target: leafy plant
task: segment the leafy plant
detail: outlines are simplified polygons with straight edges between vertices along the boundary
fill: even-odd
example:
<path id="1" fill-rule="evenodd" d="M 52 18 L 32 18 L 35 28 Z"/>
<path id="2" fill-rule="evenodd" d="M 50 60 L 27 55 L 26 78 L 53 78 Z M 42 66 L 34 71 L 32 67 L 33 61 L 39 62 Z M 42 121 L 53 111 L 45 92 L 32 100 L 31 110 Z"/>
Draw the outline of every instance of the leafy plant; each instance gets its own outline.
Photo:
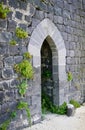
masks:
<path id="1" fill-rule="evenodd" d="M 10 116 L 12 119 L 16 117 L 17 115 L 16 111 L 12 111 L 10 115 Z"/>
<path id="2" fill-rule="evenodd" d="M 70 104 L 74 105 L 75 108 L 79 108 L 80 106 L 79 102 L 75 101 L 76 100 L 72 99 L 70 100 Z"/>
<path id="3" fill-rule="evenodd" d="M 33 69 L 31 64 L 28 60 L 24 60 L 18 64 L 15 64 L 14 68 L 16 72 L 20 74 L 21 76 L 22 77 L 28 79 L 32 79 L 33 77 Z"/>
<path id="4" fill-rule="evenodd" d="M 21 100 L 17 106 L 18 109 L 21 110 L 25 109 L 26 111 L 29 123 L 31 126 L 31 119 L 30 108 L 29 110 L 27 102 L 22 101 Z"/>
<path id="5" fill-rule="evenodd" d="M 22 96 L 24 96 L 26 94 L 27 86 L 27 82 L 23 80 L 18 86 L 19 90 L 19 94 Z"/>
<path id="6" fill-rule="evenodd" d="M 17 29 L 16 27 L 15 33 L 17 37 L 23 39 L 28 37 L 28 33 L 24 30 L 23 29 L 18 27 Z"/>
<path id="7" fill-rule="evenodd" d="M 10 119 L 8 120 L 6 120 L 2 125 L 1 123 L 0 130 L 7 130 L 8 127 L 10 123 Z"/>
<path id="8" fill-rule="evenodd" d="M 57 110 L 57 114 L 62 114 L 60 115 L 66 114 L 67 108 L 67 103 L 65 101 L 63 104 L 59 106 Z"/>
<path id="9" fill-rule="evenodd" d="M 0 18 L 4 19 L 8 16 L 7 15 L 10 11 L 9 7 L 4 7 L 3 3 L 0 3 Z"/>
<path id="10" fill-rule="evenodd" d="M 67 79 L 68 81 L 72 81 L 73 77 L 71 72 L 69 71 L 67 75 Z"/>
<path id="11" fill-rule="evenodd" d="M 14 40 L 12 40 L 8 43 L 11 45 L 16 45 L 18 43 Z"/>
<path id="12" fill-rule="evenodd" d="M 24 55 L 23 53 L 24 59 L 31 59 L 32 57 L 29 52 L 25 52 Z"/>
<path id="13" fill-rule="evenodd" d="M 58 106 L 54 105 L 53 104 L 50 100 L 48 96 L 45 94 L 44 93 L 42 100 L 42 111 L 43 113 L 47 113 L 47 111 L 51 111 L 50 112 L 63 115 L 66 114 L 67 108 L 67 103 L 65 101 L 62 105 Z"/>

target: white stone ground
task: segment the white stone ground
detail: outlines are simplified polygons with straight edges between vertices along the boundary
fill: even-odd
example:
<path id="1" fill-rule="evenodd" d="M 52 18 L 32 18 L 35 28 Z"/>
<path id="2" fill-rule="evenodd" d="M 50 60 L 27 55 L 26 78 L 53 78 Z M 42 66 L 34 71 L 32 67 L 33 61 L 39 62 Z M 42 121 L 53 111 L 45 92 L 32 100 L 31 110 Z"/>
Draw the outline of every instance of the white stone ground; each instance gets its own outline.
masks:
<path id="1" fill-rule="evenodd" d="M 81 108 L 76 109 L 74 116 L 69 117 L 65 116 L 57 115 L 53 114 L 49 114 L 45 116 L 45 120 L 35 125 L 34 124 L 31 128 L 27 128 L 23 130 L 85 130 L 85 105 L 83 106 L 79 107 Z"/>

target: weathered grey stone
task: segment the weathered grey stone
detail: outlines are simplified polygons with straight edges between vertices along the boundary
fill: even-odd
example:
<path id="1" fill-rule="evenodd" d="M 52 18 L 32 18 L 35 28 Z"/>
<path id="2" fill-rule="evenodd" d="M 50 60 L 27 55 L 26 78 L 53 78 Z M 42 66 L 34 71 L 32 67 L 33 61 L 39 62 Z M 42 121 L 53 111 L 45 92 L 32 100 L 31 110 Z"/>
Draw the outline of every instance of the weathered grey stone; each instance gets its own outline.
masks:
<path id="1" fill-rule="evenodd" d="M 62 8 L 63 10 L 64 6 L 64 2 L 62 1 L 61 1 L 58 0 L 56 3 L 58 7 Z"/>
<path id="2" fill-rule="evenodd" d="M 21 20 L 22 19 L 22 15 L 24 15 L 18 11 L 16 11 L 16 13 L 15 17 Z"/>
<path id="3" fill-rule="evenodd" d="M 7 103 L 4 103 L 1 107 L 1 109 L 2 113 L 6 113 L 9 107 Z"/>
<path id="4" fill-rule="evenodd" d="M 8 79 L 13 78 L 14 74 L 13 69 L 11 68 L 4 68 L 2 71 L 2 76 L 4 79 Z"/>
<path id="5" fill-rule="evenodd" d="M 56 4 L 54 7 L 54 14 L 59 16 L 60 15 L 61 17 L 62 13 L 62 9 L 57 6 L 56 8 Z"/>
<path id="6" fill-rule="evenodd" d="M 19 27 L 25 30 L 26 32 L 27 29 L 27 25 L 25 24 L 21 24 L 20 22 Z"/>
<path id="7" fill-rule="evenodd" d="M 34 17 L 40 20 L 43 20 L 44 18 L 44 12 L 42 11 L 36 11 Z"/>
<path id="8" fill-rule="evenodd" d="M 5 29 L 6 31 L 7 25 L 7 20 L 0 19 L 0 29 Z"/>
<path id="9" fill-rule="evenodd" d="M 27 2 L 22 0 L 20 0 L 19 3 L 17 2 L 18 3 L 18 7 L 21 9 L 26 10 L 27 8 Z"/>
<path id="10" fill-rule="evenodd" d="M 25 15 L 25 19 L 28 23 L 28 26 L 30 26 L 32 22 L 30 14 L 29 16 Z"/>
<path id="11" fill-rule="evenodd" d="M 0 68 L 3 68 L 3 63 L 4 62 L 0 61 Z"/>
<path id="12" fill-rule="evenodd" d="M 15 29 L 17 26 L 17 22 L 13 20 L 8 20 L 8 26 L 7 27 L 8 31 L 15 31 Z"/>
<path id="13" fill-rule="evenodd" d="M 9 89 L 9 83 L 5 82 L 2 83 L 4 84 L 2 84 L 4 89 L 7 90 Z"/>
<path id="14" fill-rule="evenodd" d="M 73 105 L 71 104 L 67 104 L 67 116 L 72 116 L 73 115 L 75 110 Z"/>
<path id="15" fill-rule="evenodd" d="M 9 112 L 15 109 L 18 102 L 21 98 L 17 86 L 20 82 L 16 79 L 17 74 L 13 72 L 13 64 L 22 62 L 23 57 L 23 53 L 29 50 L 33 56 L 32 63 L 34 67 L 34 77 L 32 81 L 28 81 L 28 87 L 26 95 L 23 99 L 23 101 L 27 101 L 30 106 L 31 113 L 32 117 L 32 120 L 34 124 L 40 121 L 41 113 L 41 63 L 40 58 L 41 60 L 41 53 L 40 55 L 42 45 L 44 40 L 46 39 L 49 45 L 52 52 L 52 70 L 53 80 L 54 80 L 53 84 L 49 81 L 48 83 L 44 83 L 44 85 L 47 85 L 48 92 L 47 94 L 53 99 L 53 103 L 58 105 L 63 103 L 64 101 L 69 102 L 69 100 L 73 98 L 78 101 L 80 100 L 85 101 L 85 77 L 84 70 L 81 73 L 81 69 L 85 68 L 85 52 L 84 54 L 85 48 L 85 17 L 84 4 L 81 10 L 81 1 L 75 0 L 76 1 L 70 0 L 46 0 L 48 4 L 43 3 L 45 2 L 40 2 L 40 0 L 31 0 L 24 2 L 20 0 L 9 0 L 9 6 L 11 6 L 12 12 L 9 13 L 7 18 L 3 20 L 0 18 L 0 124 L 10 117 L 8 113 L 5 114 L 7 107 L 3 106 L 3 111 L 1 112 L 2 105 L 5 103 L 8 104 Z M 10 125 L 9 130 L 19 130 L 28 125 L 25 111 L 18 111 L 16 119 L 13 120 Z M 26 30 L 30 34 L 29 38 L 22 40 L 17 39 L 15 35 L 15 27 L 20 27 Z M 71 85 L 71 89 L 69 90 L 66 73 L 66 72 L 71 71 L 73 76 L 73 80 Z M 7 45 L 12 38 L 17 41 L 18 44 L 15 46 Z M 81 89 L 77 91 L 75 83 L 76 81 L 81 87 Z M 7 0 L 0 0 L 4 2 L 7 6 Z M 51 94 L 51 90 L 53 91 L 53 95 Z"/>
<path id="16" fill-rule="evenodd" d="M 22 56 L 15 56 L 14 59 L 15 63 L 17 64 L 21 62 L 23 58 Z"/>
<path id="17" fill-rule="evenodd" d="M 9 51 L 11 56 L 18 55 L 19 55 L 19 46 L 18 45 L 16 46 L 9 46 Z"/>
<path id="18" fill-rule="evenodd" d="M 13 56 L 11 56 L 4 59 L 5 68 L 6 67 L 8 67 L 13 66 L 14 62 Z"/>
<path id="19" fill-rule="evenodd" d="M 30 10 L 29 11 L 31 16 L 34 16 L 35 12 L 35 8 L 31 3 L 30 5 Z"/>
<path id="20" fill-rule="evenodd" d="M 7 16 L 9 18 L 7 19 L 12 19 L 13 12 L 11 12 L 13 11 L 9 12 Z"/>
<path id="21" fill-rule="evenodd" d="M 4 92 L 2 91 L 0 91 L 0 104 L 3 102 L 4 98 Z"/>
<path id="22" fill-rule="evenodd" d="M 3 32 L 1 33 L 0 34 L 0 42 L 2 42 L 2 43 L 5 42 L 10 42 L 8 41 L 12 38 L 12 34 L 9 32 Z M 1 43 L 0 44 L 1 46 Z"/>
<path id="23" fill-rule="evenodd" d="M 65 10 L 63 10 L 63 16 L 69 19 L 71 18 L 71 15 L 69 11 Z"/>
<path id="24" fill-rule="evenodd" d="M 18 8 L 19 4 L 17 1 L 18 0 L 13 1 L 9 0 L 9 4 L 11 7 Z"/>
<path id="25" fill-rule="evenodd" d="M 16 79 L 15 79 L 11 81 L 10 86 L 11 88 L 15 88 L 19 85 L 19 81 Z"/>
<path id="26" fill-rule="evenodd" d="M 57 23 L 62 24 L 63 24 L 63 18 L 61 16 L 57 16 Z"/>
<path id="27" fill-rule="evenodd" d="M 14 101 L 15 95 L 15 94 L 13 89 L 12 89 L 8 91 L 6 91 L 5 99 L 6 98 L 5 100 L 8 101 Z"/>
<path id="28" fill-rule="evenodd" d="M 40 22 L 40 20 L 32 18 L 32 27 L 36 27 Z"/>
<path id="29" fill-rule="evenodd" d="M 44 12 L 48 12 L 47 9 L 47 4 L 46 4 L 43 2 L 39 2 L 39 6 L 37 6 L 41 9 L 40 10 L 46 11 Z"/>

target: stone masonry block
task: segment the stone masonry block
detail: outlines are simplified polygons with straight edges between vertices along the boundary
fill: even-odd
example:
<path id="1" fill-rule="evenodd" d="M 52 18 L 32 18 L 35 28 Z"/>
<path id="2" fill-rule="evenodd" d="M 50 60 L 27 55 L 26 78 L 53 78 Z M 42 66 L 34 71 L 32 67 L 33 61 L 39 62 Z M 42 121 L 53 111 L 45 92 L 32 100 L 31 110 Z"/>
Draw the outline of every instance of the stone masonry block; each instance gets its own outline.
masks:
<path id="1" fill-rule="evenodd" d="M 9 32 L 5 32 L 7 31 L 0 33 L 0 42 L 10 42 L 8 41 L 12 38 L 12 34 Z"/>
<path id="2" fill-rule="evenodd" d="M 23 15 L 23 14 L 18 11 L 16 11 L 16 13 L 15 17 L 21 20 Z"/>
<path id="3" fill-rule="evenodd" d="M 7 20 L 0 19 L 0 29 L 2 29 L 6 30 L 7 26 Z"/>
<path id="4" fill-rule="evenodd" d="M 13 78 L 14 74 L 13 69 L 11 68 L 4 68 L 2 71 L 2 77 L 5 79 L 9 79 Z"/>
<path id="5" fill-rule="evenodd" d="M 5 68 L 6 67 L 14 66 L 13 65 L 14 63 L 13 56 L 11 56 L 4 59 Z"/>
<path id="6" fill-rule="evenodd" d="M 15 31 L 15 29 L 17 26 L 17 22 L 13 20 L 8 20 L 8 26 L 7 27 L 8 31 Z"/>

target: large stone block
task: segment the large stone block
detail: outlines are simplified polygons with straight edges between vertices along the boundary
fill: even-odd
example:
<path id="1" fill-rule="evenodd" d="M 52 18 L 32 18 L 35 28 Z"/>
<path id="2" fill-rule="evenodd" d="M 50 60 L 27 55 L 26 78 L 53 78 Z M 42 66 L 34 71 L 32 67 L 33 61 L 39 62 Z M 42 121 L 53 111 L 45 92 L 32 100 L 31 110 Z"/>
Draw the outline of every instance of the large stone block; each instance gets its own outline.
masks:
<path id="1" fill-rule="evenodd" d="M 17 22 L 13 20 L 10 20 L 9 18 L 8 22 L 7 26 L 8 25 L 7 27 L 8 31 L 15 31 L 15 30 L 17 26 Z"/>
<path id="2" fill-rule="evenodd" d="M 5 79 L 9 79 L 13 78 L 14 74 L 13 69 L 11 68 L 4 68 L 2 71 L 2 77 Z"/>
<path id="3" fill-rule="evenodd" d="M 9 42 L 12 37 L 12 34 L 10 32 L 4 31 L 1 33 L 0 34 L 0 42 L 2 42 L 3 45 L 3 42 Z M 1 45 L 2 44 L 0 44 L 0 45 Z M 4 45 L 5 45 L 5 44 L 4 43 Z"/>
<path id="4" fill-rule="evenodd" d="M 23 57 L 21 56 L 16 56 L 15 55 L 14 60 L 16 64 L 20 63 L 23 59 Z"/>
<path id="5" fill-rule="evenodd" d="M 36 10 L 34 17 L 40 20 L 43 20 L 45 16 L 44 17 L 44 12 L 42 11 L 38 11 Z"/>
<path id="6" fill-rule="evenodd" d="M 5 67 L 8 67 L 13 66 L 14 63 L 13 56 L 9 56 L 11 57 L 8 57 L 4 59 L 4 63 Z"/>
<path id="7" fill-rule="evenodd" d="M 4 98 L 4 92 L 2 91 L 0 91 L 0 104 L 3 102 Z"/>
<path id="8" fill-rule="evenodd" d="M 7 20 L 5 19 L 6 20 L 0 19 L 0 29 L 6 30 L 7 26 Z"/>
<path id="9" fill-rule="evenodd" d="M 16 11 L 16 13 L 15 17 L 21 20 L 22 20 L 22 18 L 23 14 L 18 11 Z"/>

